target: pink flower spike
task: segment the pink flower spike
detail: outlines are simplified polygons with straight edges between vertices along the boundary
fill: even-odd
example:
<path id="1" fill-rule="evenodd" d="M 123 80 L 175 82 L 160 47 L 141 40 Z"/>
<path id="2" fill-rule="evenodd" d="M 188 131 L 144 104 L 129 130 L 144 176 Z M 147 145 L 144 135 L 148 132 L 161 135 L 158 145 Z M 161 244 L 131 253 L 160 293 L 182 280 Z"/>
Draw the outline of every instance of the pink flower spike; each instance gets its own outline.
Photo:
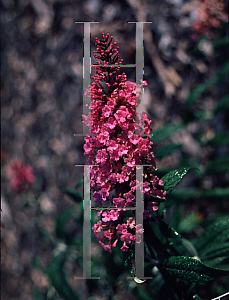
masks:
<path id="1" fill-rule="evenodd" d="M 144 194 L 144 200 L 146 204 L 146 209 L 143 214 L 144 219 L 151 218 L 151 212 L 157 209 L 159 200 L 151 203 L 152 195 L 163 200 L 166 193 L 163 189 L 163 182 L 151 172 L 156 169 L 155 157 L 151 149 L 153 144 L 150 140 L 151 122 L 145 113 L 140 114 L 136 113 L 136 107 L 140 102 L 140 98 L 143 86 L 147 84 L 143 80 L 140 85 L 133 82 L 127 81 L 127 77 L 124 72 L 120 74 L 120 65 L 124 61 L 119 59 L 117 43 L 115 42 L 111 43 L 113 38 L 108 34 L 102 33 L 102 39 L 96 38 L 96 50 L 94 54 L 98 64 L 95 69 L 95 74 L 91 77 L 94 81 L 84 95 L 91 98 L 91 103 L 89 108 L 91 111 L 88 116 L 83 116 L 83 122 L 91 129 L 90 134 L 85 137 L 84 154 L 88 155 L 87 164 L 92 166 L 87 174 L 90 181 L 93 198 L 101 208 L 97 214 L 101 221 L 93 226 L 94 233 L 105 250 L 111 252 L 111 247 L 116 247 L 119 238 L 123 243 L 121 248 L 124 252 L 129 250 L 128 245 L 140 242 L 143 232 L 143 228 L 135 225 L 136 221 L 134 217 L 127 218 L 126 212 L 128 207 L 134 207 L 136 204 L 135 192 L 136 188 L 141 190 Z M 151 165 L 143 170 L 143 181 L 139 182 L 136 179 L 136 169 L 140 169 L 140 165 Z M 102 208 L 103 201 L 108 201 L 108 206 L 104 202 L 104 206 L 110 207 L 109 203 L 115 207 L 111 209 Z M 106 67 L 113 64 L 117 66 Z"/>

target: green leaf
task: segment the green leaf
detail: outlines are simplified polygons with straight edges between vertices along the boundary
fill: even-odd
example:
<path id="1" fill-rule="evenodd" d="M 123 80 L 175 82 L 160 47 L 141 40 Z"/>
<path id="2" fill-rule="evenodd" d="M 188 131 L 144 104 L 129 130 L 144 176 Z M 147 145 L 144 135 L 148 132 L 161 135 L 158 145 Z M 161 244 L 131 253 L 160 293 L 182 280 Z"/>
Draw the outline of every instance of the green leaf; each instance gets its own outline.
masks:
<path id="1" fill-rule="evenodd" d="M 151 139 L 155 145 L 169 138 L 178 130 L 184 127 L 184 124 L 180 123 L 174 124 L 175 123 L 170 123 L 158 129 L 153 132 L 153 137 Z"/>
<path id="2" fill-rule="evenodd" d="M 43 300 L 43 298 L 40 292 L 37 288 L 33 288 L 32 291 L 32 296 L 34 300 Z"/>
<path id="3" fill-rule="evenodd" d="M 166 221 L 160 220 L 159 222 L 159 226 L 162 234 L 171 241 L 171 245 L 179 255 L 188 255 L 197 256 L 198 254 L 195 248 L 191 242 L 185 239 L 174 229 L 165 222 Z"/>
<path id="4" fill-rule="evenodd" d="M 62 213 L 60 215 L 57 219 L 56 222 L 56 227 L 55 232 L 56 230 L 56 236 L 61 239 L 64 239 L 66 236 L 66 227 L 69 220 L 77 210 L 78 208 L 75 206 L 73 206 L 67 209 Z"/>
<path id="5" fill-rule="evenodd" d="M 169 239 L 171 242 L 171 246 L 175 251 L 176 255 L 185 256 L 198 256 L 198 254 L 196 250 L 192 244 L 191 242 L 186 239 L 182 238 L 178 239 Z"/>
<path id="6" fill-rule="evenodd" d="M 215 49 L 218 48 L 228 45 L 229 41 L 228 35 L 224 37 L 215 41 L 213 44 L 213 45 Z"/>
<path id="7" fill-rule="evenodd" d="M 228 260 L 228 255 L 224 256 L 223 256 L 212 259 L 208 259 L 204 260 L 204 263 L 211 266 L 215 266 L 220 264 L 227 260 Z"/>
<path id="8" fill-rule="evenodd" d="M 202 235 L 197 238 L 194 242 L 194 244 L 198 251 L 201 258 L 201 259 L 205 260 L 209 260 L 215 258 L 227 255 L 229 256 L 229 216 L 228 215 L 219 217 L 213 222 L 209 225 L 207 227 Z"/>
<path id="9" fill-rule="evenodd" d="M 182 144 L 179 144 L 171 143 L 167 145 L 164 145 L 159 148 L 155 151 L 154 150 L 154 154 L 156 158 L 157 159 L 162 159 L 162 158 L 167 156 L 171 154 L 175 151 L 181 148 Z"/>
<path id="10" fill-rule="evenodd" d="M 227 256 L 229 256 L 229 242 L 225 242 L 225 241 L 220 243 L 220 242 L 213 244 L 212 244 L 201 253 L 201 257 L 203 261 L 204 261 L 208 260 L 222 257 Z"/>
<path id="11" fill-rule="evenodd" d="M 84 179 L 83 178 L 79 180 L 78 180 L 75 185 L 76 186 L 74 186 L 76 190 L 78 187 L 83 185 L 84 183 Z"/>
<path id="12" fill-rule="evenodd" d="M 38 230 L 39 235 L 39 239 L 43 239 L 46 244 L 50 245 L 52 244 L 52 240 L 51 236 L 49 232 L 43 228 L 39 228 L 39 232 Z"/>
<path id="13" fill-rule="evenodd" d="M 77 191 L 73 190 L 69 188 L 63 187 L 58 187 L 60 191 L 68 195 L 74 202 L 78 203 L 83 201 L 83 196 Z"/>
<path id="14" fill-rule="evenodd" d="M 206 168 L 205 172 L 208 173 L 219 173 L 228 172 L 229 170 L 229 156 L 223 156 L 225 157 L 221 157 L 209 163 Z"/>
<path id="15" fill-rule="evenodd" d="M 200 284 L 203 283 L 214 280 L 220 276 L 229 274 L 229 270 L 227 270 L 217 269 L 206 265 L 194 258 L 185 256 L 172 256 L 166 260 L 164 264 L 164 267 L 169 274 L 182 280 L 186 280 L 190 282 L 195 282 Z"/>
<path id="16" fill-rule="evenodd" d="M 182 255 L 193 256 L 197 256 L 198 258 L 198 253 L 194 246 L 191 242 L 191 241 L 188 240 L 184 238 L 180 239 L 181 243 L 179 246 L 181 251 L 182 249 Z"/>
<path id="17" fill-rule="evenodd" d="M 183 218 L 178 227 L 178 230 L 179 232 L 188 233 L 192 232 L 193 230 L 201 221 L 198 217 L 198 214 L 196 212 L 192 212 L 187 216 L 184 218 Z"/>
<path id="18" fill-rule="evenodd" d="M 185 176 L 192 167 L 188 167 L 188 168 L 185 167 L 183 168 L 171 171 L 161 178 L 164 184 L 164 189 L 167 193 L 168 194 L 176 187 Z"/>
<path id="19" fill-rule="evenodd" d="M 186 100 L 186 101 L 185 105 L 187 110 L 190 109 L 190 108 L 200 96 L 202 93 L 208 89 L 210 85 L 209 82 L 204 83 L 200 84 L 190 92 Z"/>
<path id="20" fill-rule="evenodd" d="M 47 270 L 47 273 L 52 283 L 52 284 L 60 296 L 66 300 L 79 300 L 78 296 L 69 283 L 67 277 L 66 273 L 64 269 L 64 266 L 67 261 L 68 256 L 66 251 L 66 247 L 65 249 L 64 246 L 62 250 L 55 253 L 53 258 L 50 263 Z"/>
<path id="21" fill-rule="evenodd" d="M 216 104 L 213 110 L 214 113 L 216 114 L 221 111 L 225 111 L 229 109 L 229 95 L 227 95 L 224 97 L 217 103 Z"/>
<path id="22" fill-rule="evenodd" d="M 182 205 L 179 203 L 174 203 L 174 205 L 171 212 L 172 212 L 170 217 L 169 220 L 169 225 L 175 229 L 175 230 L 177 229 L 181 219 L 181 217 L 183 210 Z M 167 199 L 169 199 L 171 194 L 173 193 L 169 194 Z M 166 199 L 166 201 L 165 205 L 166 204 L 168 203 Z M 169 205 L 171 203 L 170 201 Z"/>
<path id="23" fill-rule="evenodd" d="M 209 243 L 208 247 L 205 247 L 204 250 L 200 251 L 200 256 L 203 261 L 207 261 L 212 260 L 218 258 L 225 257 L 225 256 L 229 257 L 229 247 L 228 234 L 228 230 L 227 233 L 227 237 L 226 235 L 225 239 L 219 240 L 220 239 L 215 239 L 215 241 L 211 243 Z"/>
<path id="24" fill-rule="evenodd" d="M 182 238 L 180 234 L 174 229 L 170 226 L 163 220 L 159 220 L 159 226 L 161 233 L 165 236 L 163 237 L 170 238 Z"/>
<path id="25" fill-rule="evenodd" d="M 32 258 L 32 265 L 38 270 L 44 274 L 45 274 L 45 269 L 42 265 L 41 261 L 40 261 L 39 257 L 35 256 Z"/>
<path id="26" fill-rule="evenodd" d="M 204 121 L 211 121 L 213 117 L 212 112 L 208 111 L 210 112 L 202 111 L 194 111 L 193 113 L 195 117 L 195 119 L 198 119 Z"/>
<path id="27" fill-rule="evenodd" d="M 157 257 L 156 253 L 158 253 L 162 256 L 164 256 L 167 249 L 164 249 L 164 248 L 166 241 L 165 237 L 162 234 L 159 227 L 155 222 L 149 222 L 144 222 L 144 239 L 146 243 L 148 249 L 152 258 L 154 259 L 158 258 Z"/>

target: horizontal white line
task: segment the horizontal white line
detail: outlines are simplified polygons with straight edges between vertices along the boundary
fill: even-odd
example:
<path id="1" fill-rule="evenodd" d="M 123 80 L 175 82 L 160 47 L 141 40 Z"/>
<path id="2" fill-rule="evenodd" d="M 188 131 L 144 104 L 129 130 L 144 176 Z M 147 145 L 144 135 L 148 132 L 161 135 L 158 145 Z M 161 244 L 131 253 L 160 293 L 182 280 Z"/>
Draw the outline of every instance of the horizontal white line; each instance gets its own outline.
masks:
<path id="1" fill-rule="evenodd" d="M 141 22 L 135 21 L 137 22 L 127 21 L 127 23 L 152 23 L 152 21 L 145 21 Z"/>
<path id="2" fill-rule="evenodd" d="M 100 21 L 86 21 L 82 22 L 84 21 L 78 21 L 80 22 L 76 21 L 73 23 L 84 23 L 82 24 L 87 23 L 100 23 Z"/>

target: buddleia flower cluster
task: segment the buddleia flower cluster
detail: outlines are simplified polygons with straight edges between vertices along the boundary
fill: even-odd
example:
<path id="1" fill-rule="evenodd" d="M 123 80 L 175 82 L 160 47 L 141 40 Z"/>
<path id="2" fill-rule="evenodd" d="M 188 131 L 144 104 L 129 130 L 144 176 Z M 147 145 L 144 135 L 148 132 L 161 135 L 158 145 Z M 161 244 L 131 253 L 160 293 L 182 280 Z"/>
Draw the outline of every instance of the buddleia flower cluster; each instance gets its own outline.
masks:
<path id="1" fill-rule="evenodd" d="M 158 209 L 158 204 L 165 199 L 166 193 L 163 189 L 163 182 L 152 173 L 156 168 L 155 158 L 151 150 L 153 144 L 150 140 L 151 122 L 147 117 L 146 113 L 136 113 L 136 108 L 139 102 L 142 87 L 146 82 L 137 85 L 133 82 L 128 81 L 125 73 L 119 74 L 123 59 L 120 60 L 117 43 L 113 42 L 113 36 L 102 33 L 103 39 L 96 38 L 96 49 L 93 56 L 98 60 L 95 69 L 95 75 L 90 77 L 94 80 L 86 94 L 92 100 L 89 107 L 91 111 L 87 116 L 83 116 L 83 121 L 89 128 L 90 135 L 85 136 L 84 153 L 87 157 L 87 163 L 90 167 L 90 184 L 93 195 L 93 199 L 99 208 L 98 215 L 101 219 L 93 227 L 94 233 L 106 251 L 110 251 L 120 241 L 122 251 L 128 251 L 131 244 L 140 243 L 143 231 L 142 224 L 136 224 L 135 216 L 130 216 L 129 208 L 136 207 L 136 189 L 139 188 L 144 195 L 144 206 L 143 219 L 151 218 L 151 212 Z M 144 167 L 143 185 L 136 178 L 136 168 L 140 165 L 149 165 Z"/>

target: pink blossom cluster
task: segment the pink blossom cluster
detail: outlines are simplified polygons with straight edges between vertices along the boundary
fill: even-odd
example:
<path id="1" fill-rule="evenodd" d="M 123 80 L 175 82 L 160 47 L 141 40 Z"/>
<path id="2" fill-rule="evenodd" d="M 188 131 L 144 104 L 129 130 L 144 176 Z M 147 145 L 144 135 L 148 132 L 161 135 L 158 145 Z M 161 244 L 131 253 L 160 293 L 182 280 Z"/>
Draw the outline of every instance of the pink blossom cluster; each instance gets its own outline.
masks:
<path id="1" fill-rule="evenodd" d="M 195 41 L 202 34 L 206 35 L 211 36 L 214 28 L 220 27 L 223 23 L 228 21 L 228 14 L 226 11 L 226 1 L 224 0 L 200 0 L 199 3 L 197 13 L 197 19 L 195 23 L 193 25 L 193 30 L 194 32 L 192 36 Z"/>
<path id="2" fill-rule="evenodd" d="M 35 180 L 34 171 L 31 165 L 25 165 L 24 163 L 17 160 L 13 160 L 9 165 L 8 174 L 10 181 L 10 185 L 12 189 L 19 193 L 27 191 L 31 186 Z"/>
<path id="3" fill-rule="evenodd" d="M 144 82 L 140 85 L 127 81 L 125 73 L 118 75 L 119 66 L 109 66 L 117 64 L 119 58 L 116 43 L 112 44 L 111 42 L 113 38 L 103 34 L 103 40 L 96 39 L 97 48 L 94 56 L 102 61 L 103 65 L 99 60 L 97 63 L 95 74 L 92 78 L 95 80 L 86 94 L 92 98 L 90 106 L 91 111 L 87 116 L 83 116 L 83 122 L 89 127 L 91 135 L 85 136 L 84 154 L 88 156 L 87 164 L 92 165 L 90 172 L 90 183 L 93 194 L 93 199 L 100 208 L 106 200 L 114 209 L 106 211 L 101 208 L 98 215 L 102 215 L 102 221 L 100 221 L 93 227 L 96 237 L 99 239 L 105 250 L 111 251 L 111 244 L 114 248 L 120 239 L 123 243 L 121 249 L 126 252 L 129 248 L 127 245 L 135 242 L 139 237 L 139 231 L 137 234 L 134 219 L 130 219 L 126 220 L 125 215 L 126 208 L 136 206 L 136 201 L 135 192 L 138 187 L 143 192 L 145 200 L 145 207 L 143 215 L 144 219 L 151 217 L 151 211 L 158 209 L 158 202 L 164 199 L 166 193 L 163 189 L 163 182 L 156 176 L 150 172 L 156 169 L 155 158 L 151 149 L 153 144 L 150 140 L 149 134 L 152 129 L 149 121 L 145 113 L 140 114 L 136 113 L 136 108 L 141 91 L 142 86 L 147 84 Z M 136 166 L 144 164 L 149 166 L 144 167 L 143 180 L 143 185 L 136 180 Z M 103 237 L 99 237 L 98 233 L 104 231 Z M 113 222 L 110 224 L 103 225 L 102 222 Z"/>
<path id="4" fill-rule="evenodd" d="M 121 240 L 123 243 L 121 250 L 125 252 L 129 249 L 128 245 L 142 242 L 141 241 L 141 237 L 144 230 L 141 224 L 136 225 L 134 217 L 129 217 L 125 224 L 123 221 L 123 216 L 125 209 L 115 209 L 108 211 L 105 210 L 98 213 L 103 215 L 102 221 L 101 220 L 93 226 L 93 230 L 95 235 L 99 240 L 100 244 L 104 247 L 105 250 L 111 252 L 112 247 L 116 247 L 118 240 Z M 103 225 L 102 222 L 108 222 L 113 221 L 112 223 Z M 102 232 L 103 234 L 100 238 L 99 233 Z M 108 239 L 108 243 L 106 245 L 105 243 Z M 118 221 L 119 218 L 122 222 Z"/>

